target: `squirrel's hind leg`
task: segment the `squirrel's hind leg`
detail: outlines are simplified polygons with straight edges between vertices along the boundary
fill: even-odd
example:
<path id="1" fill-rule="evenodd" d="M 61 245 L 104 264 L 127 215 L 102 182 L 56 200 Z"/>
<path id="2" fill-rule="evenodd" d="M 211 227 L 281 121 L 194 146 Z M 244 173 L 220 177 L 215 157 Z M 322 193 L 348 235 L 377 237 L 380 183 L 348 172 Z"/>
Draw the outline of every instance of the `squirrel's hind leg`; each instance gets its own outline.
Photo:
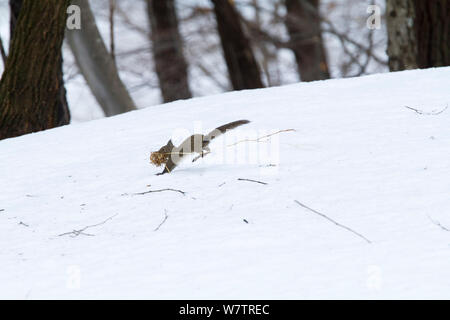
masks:
<path id="1" fill-rule="evenodd" d="M 209 147 L 208 146 L 204 147 L 201 153 L 198 153 L 200 154 L 191 161 L 194 162 L 198 160 L 200 158 L 202 158 L 208 154 L 212 152 L 211 151 Z"/>

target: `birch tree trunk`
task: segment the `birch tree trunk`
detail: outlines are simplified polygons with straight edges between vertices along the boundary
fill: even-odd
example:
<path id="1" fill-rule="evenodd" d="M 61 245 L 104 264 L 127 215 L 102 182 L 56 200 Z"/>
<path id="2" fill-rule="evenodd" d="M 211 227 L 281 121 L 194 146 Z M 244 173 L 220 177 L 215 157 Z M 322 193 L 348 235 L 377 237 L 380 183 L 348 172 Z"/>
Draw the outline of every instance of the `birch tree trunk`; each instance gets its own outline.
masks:
<path id="1" fill-rule="evenodd" d="M 416 34 L 414 26 L 414 22 L 416 15 L 413 0 L 387 0 L 386 7 L 386 13 L 388 36 L 388 45 L 389 67 L 391 71 L 398 71 L 418 68 L 417 59 L 418 50 Z"/>

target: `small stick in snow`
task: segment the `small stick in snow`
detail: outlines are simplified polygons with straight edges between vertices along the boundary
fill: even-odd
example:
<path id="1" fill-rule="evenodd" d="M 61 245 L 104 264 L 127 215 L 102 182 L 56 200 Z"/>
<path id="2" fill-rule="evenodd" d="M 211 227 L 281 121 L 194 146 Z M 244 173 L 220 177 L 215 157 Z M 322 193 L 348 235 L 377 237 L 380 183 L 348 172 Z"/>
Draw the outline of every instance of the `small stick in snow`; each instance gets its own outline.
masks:
<path id="1" fill-rule="evenodd" d="M 182 195 L 186 195 L 186 192 L 185 192 L 181 190 L 169 188 L 164 188 L 166 189 L 151 190 L 144 192 L 138 193 L 134 193 L 134 195 L 143 195 L 151 193 L 155 193 L 159 192 L 170 191 L 181 193 Z"/>
<path id="2" fill-rule="evenodd" d="M 322 217 L 328 220 L 336 225 L 349 231 L 361 238 L 363 239 L 370 244 L 373 243 L 365 237 L 359 233 L 346 226 L 341 224 L 330 218 L 324 214 L 317 211 L 303 204 L 296 200 L 294 200 L 297 204 L 306 209 L 307 209 L 312 212 L 317 214 Z"/>
<path id="3" fill-rule="evenodd" d="M 253 182 L 265 185 L 268 185 L 268 183 L 255 180 L 249 179 L 239 178 L 236 180 L 241 181 L 246 181 Z"/>
<path id="4" fill-rule="evenodd" d="M 166 221 L 168 219 L 167 210 L 165 210 L 165 216 L 162 222 L 153 230 L 154 232 L 158 231 L 161 227 Z"/>
<path id="5" fill-rule="evenodd" d="M 21 225 L 27 227 L 29 227 L 29 225 L 25 223 L 24 224 L 21 220 L 19 223 L 19 225 Z"/>
<path id="6" fill-rule="evenodd" d="M 243 142 L 266 142 L 269 140 L 263 141 L 261 141 L 262 139 L 271 137 L 272 136 L 280 133 L 287 132 L 294 132 L 297 130 L 293 129 L 286 129 L 284 130 L 280 130 L 276 132 L 260 137 L 256 139 L 247 139 L 241 140 L 235 143 L 228 145 L 227 147 L 235 146 L 236 145 Z"/>
<path id="7" fill-rule="evenodd" d="M 5 211 L 5 209 L 0 209 L 0 213 L 1 212 Z"/>
<path id="8" fill-rule="evenodd" d="M 443 230 L 449 232 L 450 232 L 450 229 L 449 229 L 441 224 L 439 221 L 434 220 L 428 215 L 427 215 L 431 222 L 442 229 Z"/>
<path id="9" fill-rule="evenodd" d="M 441 114 L 448 109 L 448 104 L 445 108 L 439 111 L 425 112 L 421 110 L 417 109 L 407 106 L 404 107 L 411 110 L 412 110 L 418 114 L 423 115 L 437 115 Z"/>
<path id="10" fill-rule="evenodd" d="M 94 236 L 96 235 L 83 232 L 90 228 L 96 227 L 104 224 L 118 215 L 119 214 L 116 214 L 97 224 L 87 226 L 83 228 L 78 230 L 74 230 L 70 232 L 68 232 L 58 235 L 59 237 L 67 235 L 69 235 L 72 237 L 76 237 L 80 235 L 90 236 Z"/>

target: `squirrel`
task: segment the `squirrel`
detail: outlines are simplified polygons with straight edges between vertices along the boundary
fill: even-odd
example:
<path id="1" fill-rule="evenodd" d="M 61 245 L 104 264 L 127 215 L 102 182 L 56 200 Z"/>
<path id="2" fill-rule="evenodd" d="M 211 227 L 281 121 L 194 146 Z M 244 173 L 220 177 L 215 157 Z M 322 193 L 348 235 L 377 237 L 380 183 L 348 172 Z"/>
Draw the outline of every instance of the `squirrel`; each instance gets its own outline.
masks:
<path id="1" fill-rule="evenodd" d="M 162 147 L 156 152 L 151 152 L 150 161 L 158 166 L 164 164 L 164 170 L 156 175 L 161 175 L 166 173 L 170 173 L 181 161 L 184 156 L 193 153 L 197 153 L 200 155 L 192 160 L 194 161 L 210 152 L 209 144 L 213 139 L 223 134 L 227 131 L 250 122 L 249 120 L 239 120 L 221 126 L 215 129 L 206 135 L 200 134 L 194 134 L 186 139 L 177 147 L 173 146 L 172 140 L 169 140 L 166 145 Z"/>

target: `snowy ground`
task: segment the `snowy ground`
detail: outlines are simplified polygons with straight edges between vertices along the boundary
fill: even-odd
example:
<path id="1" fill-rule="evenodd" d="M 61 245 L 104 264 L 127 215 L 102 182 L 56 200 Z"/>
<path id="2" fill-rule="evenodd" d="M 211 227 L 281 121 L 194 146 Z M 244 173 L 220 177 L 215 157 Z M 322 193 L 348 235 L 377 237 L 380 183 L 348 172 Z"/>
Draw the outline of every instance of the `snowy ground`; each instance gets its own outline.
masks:
<path id="1" fill-rule="evenodd" d="M 157 106 L 111 118 L 76 124 L 0 142 L 0 298 L 162 298 L 234 298 L 273 299 L 288 298 L 450 298 L 450 109 L 444 110 L 450 100 L 450 67 L 370 76 L 361 78 L 298 84 L 275 88 L 229 93 Z M 201 124 L 203 131 L 236 119 L 248 119 L 253 122 L 237 131 L 250 137 L 285 129 L 297 129 L 272 136 L 271 142 L 248 142 L 229 147 L 224 145 L 233 136 L 218 138 L 211 146 L 213 154 L 194 164 L 187 161 L 170 175 L 154 176 L 161 170 L 148 164 L 149 151 L 160 147 L 179 128 L 191 130 Z M 259 163 L 219 163 L 221 151 L 238 152 L 243 148 L 258 148 L 262 159 Z M 356 234 L 297 204 L 296 200 L 366 237 L 371 243 Z M 167 191 L 142 195 L 133 194 L 163 188 L 179 189 L 187 193 Z M 262 157 L 265 145 L 273 149 L 269 159 Z M 70 232 L 92 226 L 79 235 Z M 268 185 L 245 181 L 239 178 L 262 181 Z"/>

